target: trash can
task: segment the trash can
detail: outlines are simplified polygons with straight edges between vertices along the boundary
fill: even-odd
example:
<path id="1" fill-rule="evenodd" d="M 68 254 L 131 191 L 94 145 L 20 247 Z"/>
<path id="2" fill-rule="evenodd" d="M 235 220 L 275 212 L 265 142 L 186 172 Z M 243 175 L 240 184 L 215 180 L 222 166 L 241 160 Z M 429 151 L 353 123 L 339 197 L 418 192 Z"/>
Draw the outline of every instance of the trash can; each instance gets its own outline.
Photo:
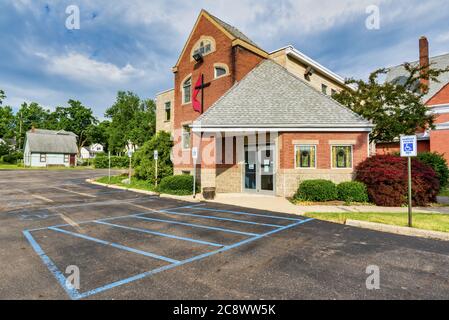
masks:
<path id="1" fill-rule="evenodd" d="M 203 188 L 203 198 L 206 200 L 214 200 L 216 195 L 216 188 L 212 187 L 207 187 L 209 188 Z"/>

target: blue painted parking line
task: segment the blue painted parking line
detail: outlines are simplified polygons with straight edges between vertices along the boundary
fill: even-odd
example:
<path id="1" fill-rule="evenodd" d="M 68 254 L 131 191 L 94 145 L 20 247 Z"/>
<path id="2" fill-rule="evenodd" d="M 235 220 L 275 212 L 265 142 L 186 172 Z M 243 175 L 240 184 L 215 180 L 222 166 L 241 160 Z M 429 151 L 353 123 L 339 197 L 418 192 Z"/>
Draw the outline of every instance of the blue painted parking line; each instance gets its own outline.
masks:
<path id="1" fill-rule="evenodd" d="M 179 222 L 171 220 L 158 219 L 154 218 L 142 217 L 141 215 L 138 215 L 134 216 L 130 216 L 130 218 L 135 218 L 150 221 L 168 223 L 177 225 L 181 225 L 198 228 L 208 229 L 217 231 L 221 231 L 229 233 L 233 233 L 248 236 L 258 236 L 259 234 L 252 233 L 239 231 L 230 229 L 215 227 L 208 226 L 196 224 L 187 223 L 183 222 Z"/>
<path id="2" fill-rule="evenodd" d="M 39 245 L 34 239 L 29 231 L 23 231 L 24 235 L 34 250 L 42 260 L 49 270 L 54 276 L 61 286 L 66 292 L 72 300 L 79 299 L 79 294 L 77 290 L 67 285 L 66 279 L 64 276 L 59 270 L 52 260 L 47 256 L 43 250 Z"/>
<path id="3" fill-rule="evenodd" d="M 224 247 L 223 248 L 188 259 L 179 262 L 175 264 L 169 265 L 153 270 L 113 283 L 107 285 L 90 291 L 80 295 L 80 298 L 85 298 L 89 296 L 103 292 L 113 288 L 139 280 L 156 274 L 165 271 L 190 263 L 204 259 L 217 254 L 225 252 L 238 247 L 255 241 L 260 239 L 288 229 L 292 228 L 311 221 L 315 219 L 306 219 L 299 222 L 262 234 L 252 238 L 247 239 L 232 245 Z"/>
<path id="4" fill-rule="evenodd" d="M 65 230 L 56 226 L 35 230 L 50 230 L 80 238 L 134 253 L 168 262 L 168 265 L 123 279 L 83 293 L 81 293 L 67 284 L 66 279 L 54 263 L 45 253 L 32 236 L 30 229 L 23 232 L 28 241 L 47 267 L 67 293 L 71 299 L 77 300 L 91 296 L 125 284 L 151 276 L 161 272 L 207 258 L 217 254 L 222 253 L 241 246 L 286 230 L 306 223 L 315 219 L 295 219 L 263 215 L 257 215 L 258 216 L 277 218 L 288 220 L 292 220 L 294 223 L 285 226 L 271 225 L 275 229 L 265 233 L 259 234 L 203 225 L 184 222 L 146 217 L 149 213 L 141 213 L 139 214 L 87 221 L 81 223 L 95 223 L 117 228 L 122 228 L 145 233 L 172 238 L 180 240 L 215 246 L 218 249 L 181 261 L 169 258 L 99 239 L 85 235 Z M 224 245 L 185 237 L 181 237 L 154 231 L 149 229 L 137 228 L 113 223 L 105 222 L 124 218 L 138 219 L 153 222 L 159 222 L 196 228 L 200 228 L 248 236 L 250 237 L 233 244 L 228 245 Z M 198 210 L 200 205 L 195 206 L 187 206 L 170 209 L 167 211 L 185 208 Z M 228 212 L 229 211 L 223 210 L 208 209 L 204 211 Z M 242 215 L 256 215 L 243 212 L 229 212 Z M 194 216 L 199 215 L 187 214 L 181 214 L 177 212 L 175 214 Z M 242 220 L 229 219 L 240 223 Z M 159 211 L 164 213 L 164 210 Z"/>
<path id="5" fill-rule="evenodd" d="M 286 217 L 274 216 L 270 215 L 258 214 L 243 212 L 234 211 L 219 209 L 213 209 L 197 207 L 195 210 L 207 211 L 218 212 L 229 213 L 239 215 L 245 215 L 259 217 L 271 218 L 276 219 L 292 221 L 296 221 L 298 222 L 304 220 L 302 219 L 290 218 Z"/>
<path id="6" fill-rule="evenodd" d="M 200 218 L 224 221 L 236 222 L 238 223 L 254 225 L 270 227 L 278 228 L 279 227 L 284 227 L 281 225 L 271 224 L 261 223 L 243 220 L 233 219 L 214 216 L 200 215 L 188 213 L 182 213 L 173 211 L 161 210 L 160 212 L 174 215 L 185 216 Z"/>
<path id="7" fill-rule="evenodd" d="M 88 240 L 108 246 L 109 246 L 126 251 L 134 253 L 153 258 L 167 262 L 172 263 L 176 263 L 180 261 L 173 259 L 140 250 L 132 248 L 111 242 L 106 241 L 85 235 L 72 232 L 66 230 L 53 227 L 49 227 L 48 229 L 54 231 L 62 233 L 87 240 Z"/>
<path id="8" fill-rule="evenodd" d="M 94 221 L 95 223 L 104 225 L 112 227 L 125 229 L 153 235 L 170 238 L 189 242 L 201 244 L 210 246 L 219 247 L 224 247 L 225 245 L 206 241 L 198 240 L 190 238 L 177 236 L 158 232 L 146 229 L 131 227 L 122 225 L 114 224 L 109 223 L 101 221 Z"/>

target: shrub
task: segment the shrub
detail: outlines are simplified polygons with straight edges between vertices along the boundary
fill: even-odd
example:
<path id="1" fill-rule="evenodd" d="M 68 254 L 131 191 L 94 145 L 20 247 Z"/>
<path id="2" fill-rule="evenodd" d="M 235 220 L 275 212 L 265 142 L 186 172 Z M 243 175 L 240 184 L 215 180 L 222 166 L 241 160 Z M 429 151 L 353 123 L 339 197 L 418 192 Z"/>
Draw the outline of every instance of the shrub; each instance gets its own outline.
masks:
<path id="1" fill-rule="evenodd" d="M 444 187 L 448 186 L 449 180 L 449 170 L 447 161 L 443 155 L 436 152 L 428 152 L 426 153 L 422 153 L 418 155 L 418 160 L 427 165 L 433 168 L 440 182 L 440 187 Z"/>
<path id="2" fill-rule="evenodd" d="M 129 167 L 129 157 L 127 156 L 111 156 L 111 167 L 114 168 L 125 168 Z M 102 155 L 97 155 L 93 160 L 93 164 L 95 168 L 100 169 L 108 168 L 109 166 L 109 160 L 108 156 Z"/>
<path id="3" fill-rule="evenodd" d="M 157 135 L 153 136 L 151 140 L 147 141 L 134 155 L 133 162 L 133 167 L 135 170 L 135 176 L 140 179 L 149 181 L 153 185 L 155 181 L 155 169 L 154 150 L 158 150 L 158 182 L 160 182 L 162 178 L 172 176 L 173 174 L 173 165 L 170 158 L 171 150 L 173 145 L 170 134 L 166 132 L 159 132 Z"/>
<path id="4" fill-rule="evenodd" d="M 161 193 L 164 193 L 176 195 L 191 195 L 193 192 L 193 176 L 187 175 L 179 175 L 175 176 L 164 177 L 161 181 L 157 191 Z M 201 191 L 197 183 L 196 188 L 197 192 Z"/>
<path id="5" fill-rule="evenodd" d="M 337 187 L 338 196 L 338 200 L 349 202 L 359 202 L 364 203 L 369 201 L 369 199 L 366 186 L 362 182 L 352 181 L 350 182 L 346 182 L 340 183 Z"/>
<path id="6" fill-rule="evenodd" d="M 308 180 L 301 183 L 295 196 L 296 200 L 307 201 L 315 201 L 320 202 L 337 200 L 337 195 L 338 197 L 336 185 L 331 181 L 325 180 Z"/>
<path id="7" fill-rule="evenodd" d="M 23 153 L 19 152 L 12 152 L 12 153 L 5 155 L 2 158 L 2 162 L 10 164 L 16 164 L 21 160 L 23 159 Z"/>
<path id="8" fill-rule="evenodd" d="M 407 203 L 408 185 L 408 180 L 407 159 L 391 155 L 380 155 L 369 158 L 356 167 L 356 180 L 364 183 L 367 187 L 369 199 L 377 205 L 390 207 L 401 206 Z M 413 204 L 419 206 L 425 206 L 432 202 L 435 202 L 440 188 L 438 177 L 432 168 L 415 159 L 412 159 L 412 196 Z"/>

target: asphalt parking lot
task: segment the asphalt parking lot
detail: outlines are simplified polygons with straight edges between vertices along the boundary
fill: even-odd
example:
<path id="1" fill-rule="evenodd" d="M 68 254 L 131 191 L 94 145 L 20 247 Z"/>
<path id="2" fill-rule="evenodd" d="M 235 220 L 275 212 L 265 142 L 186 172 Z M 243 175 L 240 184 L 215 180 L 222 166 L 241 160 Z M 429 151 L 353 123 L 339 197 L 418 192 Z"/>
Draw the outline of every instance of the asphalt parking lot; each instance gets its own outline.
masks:
<path id="1" fill-rule="evenodd" d="M 100 171 L 0 171 L 0 299 L 445 299 L 449 298 L 449 244 L 444 242 L 385 234 L 283 214 L 215 204 L 194 204 L 124 191 L 110 189 L 86 183 L 85 179 L 106 174 Z M 368 266 L 378 266 L 380 271 L 380 290 L 367 290 L 366 283 Z M 74 288 L 66 282 L 74 265 L 79 271 L 80 288 Z"/>

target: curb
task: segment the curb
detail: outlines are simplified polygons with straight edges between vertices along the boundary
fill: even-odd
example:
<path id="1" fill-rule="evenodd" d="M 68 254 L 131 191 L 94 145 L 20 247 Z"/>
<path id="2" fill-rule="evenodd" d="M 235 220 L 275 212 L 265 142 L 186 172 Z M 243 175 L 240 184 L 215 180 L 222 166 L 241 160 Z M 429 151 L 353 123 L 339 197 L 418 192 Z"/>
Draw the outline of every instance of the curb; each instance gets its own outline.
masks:
<path id="1" fill-rule="evenodd" d="M 418 229 L 391 225 L 362 221 L 351 220 L 347 220 L 346 225 L 354 227 L 363 228 L 383 232 L 391 233 L 401 235 L 433 239 L 445 241 L 449 241 L 449 233 Z"/>
<path id="2" fill-rule="evenodd" d="M 92 184 L 101 186 L 106 187 L 111 189 L 124 190 L 138 193 L 155 196 L 159 196 L 159 194 L 158 193 L 149 191 L 131 188 L 124 187 L 113 185 L 106 184 L 98 182 L 92 179 L 86 179 L 86 182 Z"/>
<path id="3" fill-rule="evenodd" d="M 197 199 L 193 199 L 193 197 L 187 196 L 180 196 L 164 194 L 160 194 L 155 192 L 138 189 L 124 187 L 115 185 L 111 185 L 103 183 L 98 182 L 93 179 L 86 179 L 85 181 L 88 183 L 105 187 L 112 189 L 123 190 L 149 195 L 155 196 L 159 196 L 160 198 L 164 198 L 182 201 L 194 203 L 199 203 L 204 202 L 201 195 L 200 196 L 199 194 Z"/>

